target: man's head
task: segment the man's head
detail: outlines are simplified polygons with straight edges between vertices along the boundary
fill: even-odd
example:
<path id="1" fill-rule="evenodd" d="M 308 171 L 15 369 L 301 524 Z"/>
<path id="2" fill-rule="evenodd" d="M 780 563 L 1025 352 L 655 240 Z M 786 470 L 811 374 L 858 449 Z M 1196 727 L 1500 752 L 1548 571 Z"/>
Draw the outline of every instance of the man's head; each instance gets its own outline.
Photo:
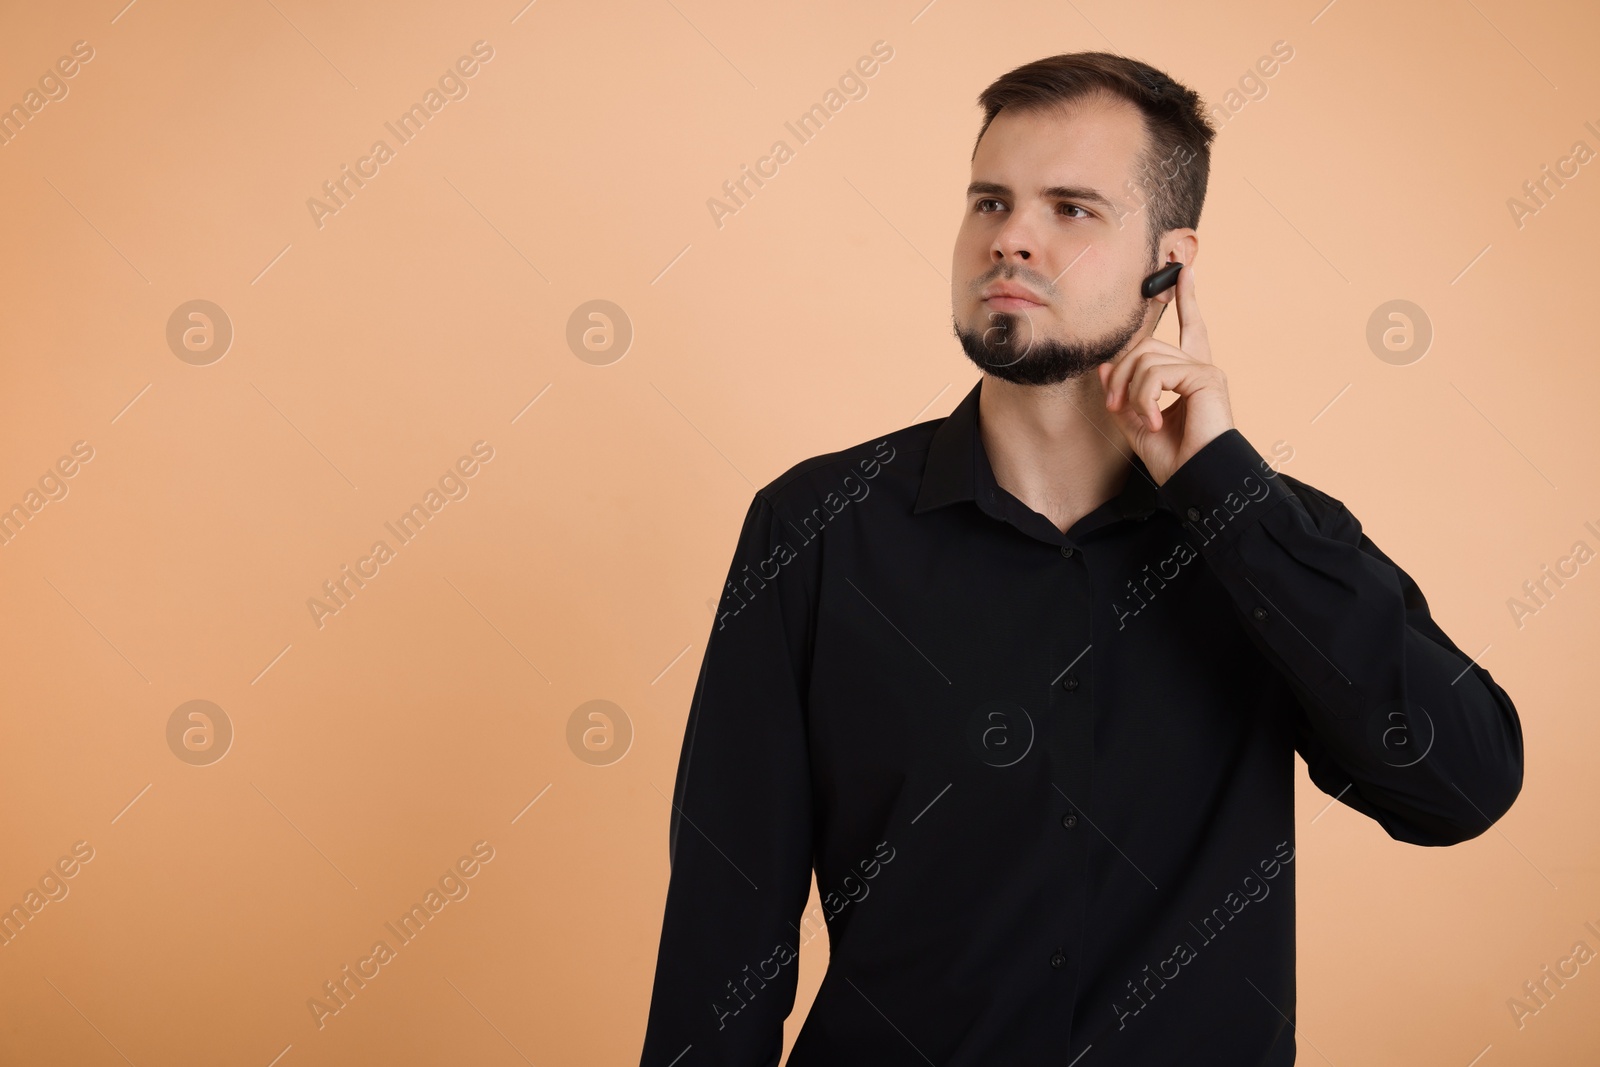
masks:
<path id="1" fill-rule="evenodd" d="M 1195 234 L 1206 192 L 1212 129 L 1198 95 L 1146 64 L 1109 53 L 1061 54 L 1019 67 L 996 80 L 977 98 L 986 115 L 972 157 L 972 178 L 953 255 L 953 325 L 967 355 L 984 371 L 1018 384 L 1053 384 L 1083 374 L 1150 334 L 1174 289 L 1147 300 L 1138 290 L 1143 279 L 1169 261 L 1192 262 L 1199 244 Z M 1024 296 L 1007 300 L 994 291 L 1007 286 Z"/>

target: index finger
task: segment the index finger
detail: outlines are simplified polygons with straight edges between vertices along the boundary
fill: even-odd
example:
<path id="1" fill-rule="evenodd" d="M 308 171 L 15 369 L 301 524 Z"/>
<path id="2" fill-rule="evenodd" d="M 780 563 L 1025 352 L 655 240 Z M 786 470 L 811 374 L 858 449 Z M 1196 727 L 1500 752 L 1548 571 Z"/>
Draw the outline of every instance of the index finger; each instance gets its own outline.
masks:
<path id="1" fill-rule="evenodd" d="M 1179 322 L 1179 349 L 1194 358 L 1209 362 L 1208 334 L 1198 307 L 1192 264 L 1186 264 L 1179 274 L 1176 290 L 1176 300 Z"/>

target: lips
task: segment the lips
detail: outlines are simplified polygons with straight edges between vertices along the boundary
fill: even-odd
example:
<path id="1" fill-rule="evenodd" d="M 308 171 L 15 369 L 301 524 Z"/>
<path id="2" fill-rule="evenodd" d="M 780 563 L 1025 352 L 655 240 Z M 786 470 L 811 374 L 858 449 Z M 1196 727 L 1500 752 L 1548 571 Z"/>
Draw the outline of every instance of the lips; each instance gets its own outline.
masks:
<path id="1" fill-rule="evenodd" d="M 1046 302 L 1026 288 L 1013 285 L 999 285 L 990 288 L 984 292 L 982 299 L 987 302 L 992 301 L 1000 303 L 1004 306 L 1020 306 L 1020 304 L 1013 305 L 1013 302 L 1026 302 L 1041 306 Z"/>

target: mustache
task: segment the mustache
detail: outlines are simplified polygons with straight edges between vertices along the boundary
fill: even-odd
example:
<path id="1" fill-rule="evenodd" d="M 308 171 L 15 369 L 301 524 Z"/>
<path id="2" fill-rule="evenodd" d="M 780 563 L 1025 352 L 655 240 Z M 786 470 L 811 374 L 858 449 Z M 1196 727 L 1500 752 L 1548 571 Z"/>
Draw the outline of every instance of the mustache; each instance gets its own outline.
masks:
<path id="1" fill-rule="evenodd" d="M 975 295 L 979 295 L 984 288 L 997 282 L 1012 282 L 1024 286 L 1045 297 L 1054 298 L 1059 295 L 1053 280 L 1031 270 L 1017 270 L 1009 272 L 993 271 L 986 272 L 970 282 L 969 289 Z"/>

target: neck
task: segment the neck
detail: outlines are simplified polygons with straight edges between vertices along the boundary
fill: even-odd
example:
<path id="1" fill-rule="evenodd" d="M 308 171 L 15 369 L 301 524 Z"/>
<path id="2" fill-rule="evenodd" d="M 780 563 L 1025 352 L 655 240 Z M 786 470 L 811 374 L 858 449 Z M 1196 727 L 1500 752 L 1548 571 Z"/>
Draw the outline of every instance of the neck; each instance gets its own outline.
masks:
<path id="1" fill-rule="evenodd" d="M 1098 375 L 1092 371 L 1054 386 L 1022 386 L 986 374 L 979 395 L 979 431 L 998 484 L 1066 533 L 1078 520 L 1118 493 L 1130 474 L 1131 450 L 1106 410 Z"/>

